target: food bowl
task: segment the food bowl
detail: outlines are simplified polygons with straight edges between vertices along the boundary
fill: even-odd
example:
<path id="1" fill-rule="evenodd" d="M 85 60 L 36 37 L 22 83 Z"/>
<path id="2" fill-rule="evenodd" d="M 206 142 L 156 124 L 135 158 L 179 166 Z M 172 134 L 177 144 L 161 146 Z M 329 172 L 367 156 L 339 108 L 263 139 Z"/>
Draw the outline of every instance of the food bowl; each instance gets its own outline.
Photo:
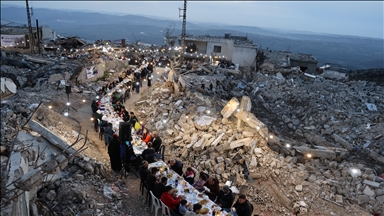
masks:
<path id="1" fill-rule="evenodd" d="M 209 201 L 205 199 L 200 201 L 199 200 L 199 204 L 204 205 L 206 205 Z"/>
<path id="2" fill-rule="evenodd" d="M 209 213 L 209 209 L 207 208 L 203 208 L 200 210 L 200 214 L 205 214 Z"/>

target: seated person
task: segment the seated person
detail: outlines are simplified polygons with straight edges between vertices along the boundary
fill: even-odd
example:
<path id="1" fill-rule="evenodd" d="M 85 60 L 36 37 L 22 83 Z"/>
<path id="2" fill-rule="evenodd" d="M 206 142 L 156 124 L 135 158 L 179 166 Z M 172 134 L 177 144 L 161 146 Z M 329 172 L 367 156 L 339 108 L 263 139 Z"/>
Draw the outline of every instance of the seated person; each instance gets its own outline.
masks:
<path id="1" fill-rule="evenodd" d="M 156 177 L 156 173 L 160 170 L 155 167 L 154 166 L 151 170 L 151 174 L 147 176 L 147 177 L 146 181 L 149 187 L 150 192 L 151 191 L 154 191 L 155 185 L 157 185 L 159 183 Z"/>
<path id="2" fill-rule="evenodd" d="M 204 173 L 205 172 L 200 172 L 199 177 L 199 178 L 192 186 L 197 190 L 200 192 L 202 192 L 204 189 L 204 185 L 208 179 L 209 178 L 208 174 Z"/>
<path id="3" fill-rule="evenodd" d="M 221 189 L 218 195 L 216 203 L 223 209 L 228 212 L 230 212 L 230 208 L 231 208 L 235 198 L 235 195 L 234 195 L 229 187 L 230 186 L 225 185 L 222 190 Z"/>
<path id="4" fill-rule="evenodd" d="M 160 183 L 156 185 L 155 184 L 155 188 L 153 192 L 156 198 L 157 197 L 159 200 L 163 192 L 165 192 L 165 190 L 167 182 L 167 177 L 162 177 Z"/>
<path id="5" fill-rule="evenodd" d="M 219 193 L 220 189 L 219 182 L 216 178 L 212 177 L 210 177 L 206 183 L 203 185 L 209 190 L 204 190 L 204 193 L 209 196 L 209 198 L 213 201 L 215 200 Z"/>
<path id="6" fill-rule="evenodd" d="M 170 186 L 166 186 L 165 190 L 166 191 L 162 193 L 161 198 L 160 198 L 163 203 L 173 211 L 176 212 L 176 209 L 178 205 L 180 202 L 181 198 L 180 196 L 176 197 L 175 196 L 174 189 Z"/>
<path id="7" fill-rule="evenodd" d="M 146 143 L 146 144 L 151 141 L 151 137 L 147 130 L 148 129 L 144 129 L 144 132 L 142 136 L 142 141 Z"/>
<path id="8" fill-rule="evenodd" d="M 187 216 L 199 216 L 200 214 L 199 215 L 201 208 L 202 210 L 202 205 L 198 203 L 197 203 L 193 205 L 193 211 L 189 211 L 184 215 Z"/>
<path id="9" fill-rule="evenodd" d="M 241 194 L 238 199 L 236 203 L 233 206 L 233 207 L 235 210 L 236 211 L 232 213 L 237 213 L 232 215 L 236 216 L 252 216 L 253 211 L 253 207 L 251 203 L 246 199 L 246 195 L 242 194 Z"/>
<path id="10" fill-rule="evenodd" d="M 178 208 L 178 212 L 176 212 L 180 215 L 185 215 L 187 211 L 192 211 L 192 209 L 190 209 L 187 205 L 187 200 L 183 199 L 184 200 L 181 200 Z"/>
<path id="11" fill-rule="evenodd" d="M 142 156 L 143 159 L 148 161 L 150 163 L 157 161 L 154 159 L 156 158 L 155 155 L 155 151 L 152 147 L 152 143 L 150 141 L 148 144 L 148 148 L 143 151 L 141 156 Z"/>
<path id="12" fill-rule="evenodd" d="M 184 172 L 183 176 L 185 180 L 186 181 L 191 185 L 195 184 L 194 183 L 194 179 L 196 175 L 198 172 L 197 170 L 192 167 L 188 167 L 186 171 Z"/>
<path id="13" fill-rule="evenodd" d="M 152 134 L 152 139 L 151 141 L 156 152 L 159 152 L 161 144 L 162 144 L 162 140 L 161 139 L 156 131 L 153 131 Z"/>
<path id="14" fill-rule="evenodd" d="M 182 176 L 183 172 L 182 174 L 183 163 L 182 162 L 175 159 L 171 159 L 169 162 L 170 166 L 170 168 L 174 171 L 179 175 Z"/>
<path id="15" fill-rule="evenodd" d="M 139 172 L 138 170 L 140 178 L 144 181 L 146 181 L 147 178 L 150 173 L 149 169 L 148 168 L 148 162 L 144 160 L 143 162 L 142 160 L 142 164 L 139 168 Z"/>

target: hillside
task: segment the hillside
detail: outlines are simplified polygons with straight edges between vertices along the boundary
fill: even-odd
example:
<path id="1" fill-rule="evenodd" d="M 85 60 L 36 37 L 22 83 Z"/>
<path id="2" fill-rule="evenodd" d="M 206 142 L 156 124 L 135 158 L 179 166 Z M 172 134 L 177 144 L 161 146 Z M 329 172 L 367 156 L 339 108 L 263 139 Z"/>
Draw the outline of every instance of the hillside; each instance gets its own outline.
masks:
<path id="1" fill-rule="evenodd" d="M 346 68 L 354 70 L 373 68 L 384 68 L 384 58 L 383 54 L 384 40 L 380 39 L 360 37 L 337 35 L 310 33 L 304 33 L 245 26 L 231 26 L 208 24 L 199 24 L 187 22 L 187 34 L 221 36 L 225 33 L 231 33 L 234 35 L 246 35 L 259 45 L 264 49 L 268 47 L 270 50 L 295 52 L 302 53 L 312 53 L 319 61 L 319 66 L 325 63 L 336 63 L 341 65 Z M 35 8 L 33 20 L 39 19 L 40 25 L 47 25 L 51 27 L 60 35 L 64 36 L 77 35 L 89 40 L 126 38 L 128 42 L 136 42 L 135 36 L 139 40 L 146 43 L 160 44 L 164 44 L 164 33 L 166 29 L 171 23 L 175 23 L 175 29 L 172 35 L 177 35 L 181 33 L 181 25 L 180 21 L 175 20 L 155 18 L 133 15 L 118 16 L 91 12 L 65 11 Z M 24 8 L 12 7 L 1 7 L 1 18 L 7 20 L 18 23 L 25 24 L 27 19 Z"/>

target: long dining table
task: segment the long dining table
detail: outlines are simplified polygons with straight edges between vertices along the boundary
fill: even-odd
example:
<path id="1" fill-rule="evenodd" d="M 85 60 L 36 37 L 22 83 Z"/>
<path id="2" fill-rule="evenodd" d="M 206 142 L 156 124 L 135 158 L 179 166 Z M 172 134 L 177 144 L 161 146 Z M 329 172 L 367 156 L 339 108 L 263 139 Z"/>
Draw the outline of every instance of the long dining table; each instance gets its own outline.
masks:
<path id="1" fill-rule="evenodd" d="M 178 195 L 184 196 L 188 203 L 189 207 L 196 203 L 200 203 L 202 205 L 202 209 L 200 215 L 204 215 L 209 216 L 213 215 L 218 216 L 233 216 L 222 209 L 222 212 L 220 207 L 212 201 L 211 201 L 207 195 L 198 191 L 194 187 L 184 180 L 184 178 L 179 175 L 171 169 L 168 166 L 164 161 L 157 161 L 148 165 L 149 170 L 153 167 L 157 167 L 160 171 L 157 177 L 160 177 L 164 176 L 168 178 L 167 184 L 178 190 Z"/>

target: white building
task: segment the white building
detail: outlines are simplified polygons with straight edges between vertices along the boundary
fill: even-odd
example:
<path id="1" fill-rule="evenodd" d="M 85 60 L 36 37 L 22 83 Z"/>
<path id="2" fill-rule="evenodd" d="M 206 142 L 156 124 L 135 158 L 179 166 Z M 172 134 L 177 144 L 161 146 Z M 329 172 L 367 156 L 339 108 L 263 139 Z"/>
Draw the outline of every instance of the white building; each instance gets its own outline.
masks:
<path id="1" fill-rule="evenodd" d="M 193 36 L 189 35 L 185 37 L 185 42 L 186 48 L 185 59 L 193 58 L 197 55 L 210 57 L 217 60 L 224 59 L 231 61 L 235 64 L 239 64 L 239 66 L 250 66 L 254 67 L 256 63 L 255 59 L 257 52 L 257 44 L 253 43 L 249 38 L 241 36 L 232 36 L 226 33 L 224 37 L 214 36 Z M 179 45 L 180 43 L 180 37 L 179 39 Z"/>

